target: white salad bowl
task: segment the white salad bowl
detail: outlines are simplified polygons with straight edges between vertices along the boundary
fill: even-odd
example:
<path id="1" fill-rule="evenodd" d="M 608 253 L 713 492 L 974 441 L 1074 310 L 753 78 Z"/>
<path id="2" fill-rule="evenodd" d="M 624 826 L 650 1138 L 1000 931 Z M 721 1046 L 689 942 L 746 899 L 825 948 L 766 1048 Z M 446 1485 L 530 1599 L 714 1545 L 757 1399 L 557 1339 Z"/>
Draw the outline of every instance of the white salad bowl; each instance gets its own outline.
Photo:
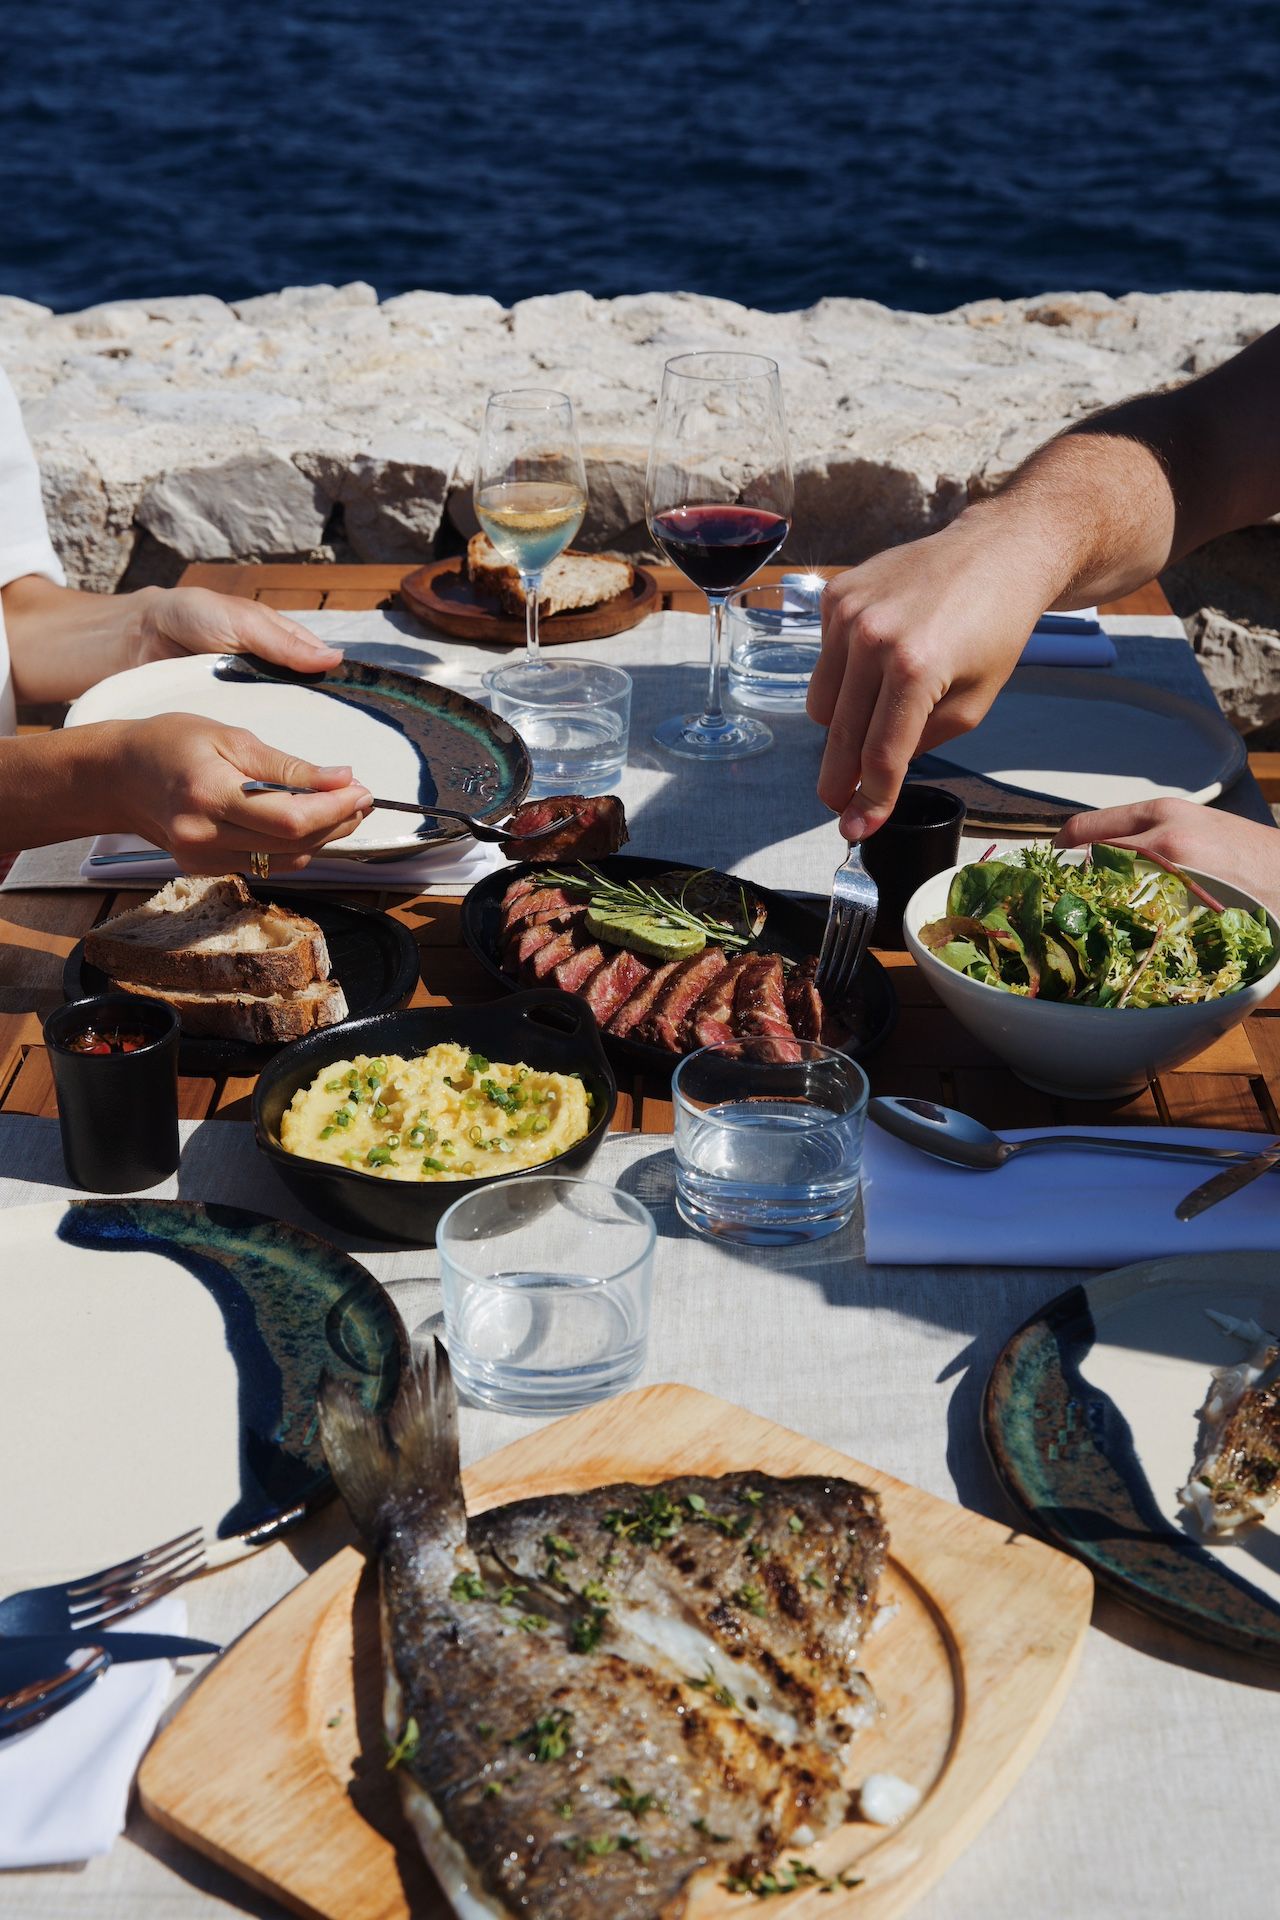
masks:
<path id="1" fill-rule="evenodd" d="M 945 916 L 954 867 L 931 877 L 913 894 L 904 914 L 904 936 L 911 955 L 943 1003 L 970 1032 L 1027 1084 L 1051 1093 L 1079 1098 L 1113 1098 L 1138 1092 L 1151 1078 L 1196 1054 L 1233 1027 L 1280 986 L 1280 925 L 1268 911 L 1267 917 L 1277 958 L 1257 980 L 1220 999 L 1188 1005 L 1132 1009 L 1081 1006 L 1013 994 L 970 978 L 949 967 L 919 941 L 919 928 Z M 1185 871 L 1224 905 L 1257 911 L 1261 903 L 1237 887 L 1188 867 Z"/>

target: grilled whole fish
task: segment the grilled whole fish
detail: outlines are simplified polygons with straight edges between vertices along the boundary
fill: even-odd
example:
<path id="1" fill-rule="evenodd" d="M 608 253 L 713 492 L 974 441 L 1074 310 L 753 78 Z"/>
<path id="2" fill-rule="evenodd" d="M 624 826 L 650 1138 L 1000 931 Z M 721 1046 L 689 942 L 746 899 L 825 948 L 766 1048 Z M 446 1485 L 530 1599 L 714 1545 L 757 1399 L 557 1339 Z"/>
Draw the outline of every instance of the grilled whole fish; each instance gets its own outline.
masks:
<path id="1" fill-rule="evenodd" d="M 385 1678 L 384 1719 L 406 1811 L 432 1868 L 460 1917 L 532 1915 L 539 1920 L 649 1920 L 683 1913 L 688 1882 L 704 1867 L 749 1880 L 784 1849 L 802 1847 L 846 1818 L 848 1797 L 840 1783 L 843 1744 L 874 1708 L 854 1656 L 873 1609 L 886 1542 L 875 1493 L 842 1480 L 743 1473 L 524 1500 L 467 1522 L 459 1479 L 455 1399 L 443 1350 L 437 1346 L 385 1415 L 369 1414 L 341 1382 L 327 1385 L 321 1399 L 321 1433 L 334 1477 L 356 1523 L 379 1557 Z"/>

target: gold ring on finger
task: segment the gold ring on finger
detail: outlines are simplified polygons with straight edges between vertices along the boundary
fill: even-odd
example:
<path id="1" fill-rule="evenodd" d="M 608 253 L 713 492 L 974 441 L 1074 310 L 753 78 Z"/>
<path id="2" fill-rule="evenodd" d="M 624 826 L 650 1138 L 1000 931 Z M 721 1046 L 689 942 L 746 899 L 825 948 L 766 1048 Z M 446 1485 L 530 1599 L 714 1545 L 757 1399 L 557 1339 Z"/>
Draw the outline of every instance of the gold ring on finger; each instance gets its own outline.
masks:
<path id="1" fill-rule="evenodd" d="M 254 851 L 250 853 L 250 866 L 253 876 L 260 881 L 265 881 L 269 878 L 270 870 L 270 852 Z"/>

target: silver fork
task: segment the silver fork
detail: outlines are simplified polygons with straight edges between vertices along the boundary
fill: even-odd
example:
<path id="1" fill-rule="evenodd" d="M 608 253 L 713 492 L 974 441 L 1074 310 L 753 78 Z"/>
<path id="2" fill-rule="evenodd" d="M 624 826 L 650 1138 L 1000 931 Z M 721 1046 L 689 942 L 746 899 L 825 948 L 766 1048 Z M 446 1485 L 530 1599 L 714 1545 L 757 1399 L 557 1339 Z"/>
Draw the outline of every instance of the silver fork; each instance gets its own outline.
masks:
<path id="1" fill-rule="evenodd" d="M 854 843 L 833 876 L 832 895 L 815 981 L 821 993 L 837 1007 L 846 1002 L 865 953 L 878 910 L 878 887 L 863 865 L 860 846 Z"/>
<path id="2" fill-rule="evenodd" d="M 80 1633 L 113 1623 L 149 1605 L 205 1569 L 207 1560 L 204 1530 L 197 1527 L 157 1547 L 107 1569 L 70 1582 L 29 1589 L 0 1598 L 0 1634 Z"/>
<path id="3" fill-rule="evenodd" d="M 374 797 L 373 808 L 412 814 L 423 814 L 464 824 L 475 839 L 488 843 L 503 843 L 538 839 L 558 830 L 578 817 L 576 813 L 565 813 L 546 825 L 526 834 L 513 835 L 499 823 L 488 823 L 467 812 L 446 807 Z M 246 796 L 269 792 L 284 792 L 292 794 L 312 794 L 314 789 L 258 780 L 242 782 L 241 790 Z"/>

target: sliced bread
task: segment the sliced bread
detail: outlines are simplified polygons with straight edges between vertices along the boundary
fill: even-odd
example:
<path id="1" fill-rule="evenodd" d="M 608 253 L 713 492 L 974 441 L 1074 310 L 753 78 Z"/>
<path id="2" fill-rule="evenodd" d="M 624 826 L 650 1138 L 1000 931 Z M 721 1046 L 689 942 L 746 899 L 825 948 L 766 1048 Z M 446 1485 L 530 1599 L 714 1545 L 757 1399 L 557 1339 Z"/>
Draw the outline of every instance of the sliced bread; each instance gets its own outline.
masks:
<path id="1" fill-rule="evenodd" d="M 239 875 L 211 877 L 179 876 L 140 906 L 102 923 L 84 938 L 85 960 L 114 977 L 188 993 L 249 993 L 262 996 L 297 990 L 329 978 L 330 961 L 323 933 L 314 921 L 275 904 L 259 905 Z"/>
<path id="2" fill-rule="evenodd" d="M 569 549 L 545 568 L 539 600 L 540 615 L 549 617 L 557 613 L 583 610 L 613 599 L 631 588 L 635 575 L 631 563 L 606 555 L 588 554 Z M 482 531 L 469 540 L 466 561 L 468 579 L 476 592 L 499 603 L 506 612 L 518 616 L 524 614 L 524 595 L 517 570 L 501 556 Z"/>
<path id="3" fill-rule="evenodd" d="M 112 984 L 119 991 L 167 1002 L 179 1015 L 183 1031 L 189 1035 L 226 1037 L 248 1043 L 281 1044 L 347 1019 L 348 1007 L 341 986 L 334 980 L 316 981 L 298 990 L 263 996 L 242 992 L 204 993 L 157 989 L 150 985 L 118 977 Z"/>

